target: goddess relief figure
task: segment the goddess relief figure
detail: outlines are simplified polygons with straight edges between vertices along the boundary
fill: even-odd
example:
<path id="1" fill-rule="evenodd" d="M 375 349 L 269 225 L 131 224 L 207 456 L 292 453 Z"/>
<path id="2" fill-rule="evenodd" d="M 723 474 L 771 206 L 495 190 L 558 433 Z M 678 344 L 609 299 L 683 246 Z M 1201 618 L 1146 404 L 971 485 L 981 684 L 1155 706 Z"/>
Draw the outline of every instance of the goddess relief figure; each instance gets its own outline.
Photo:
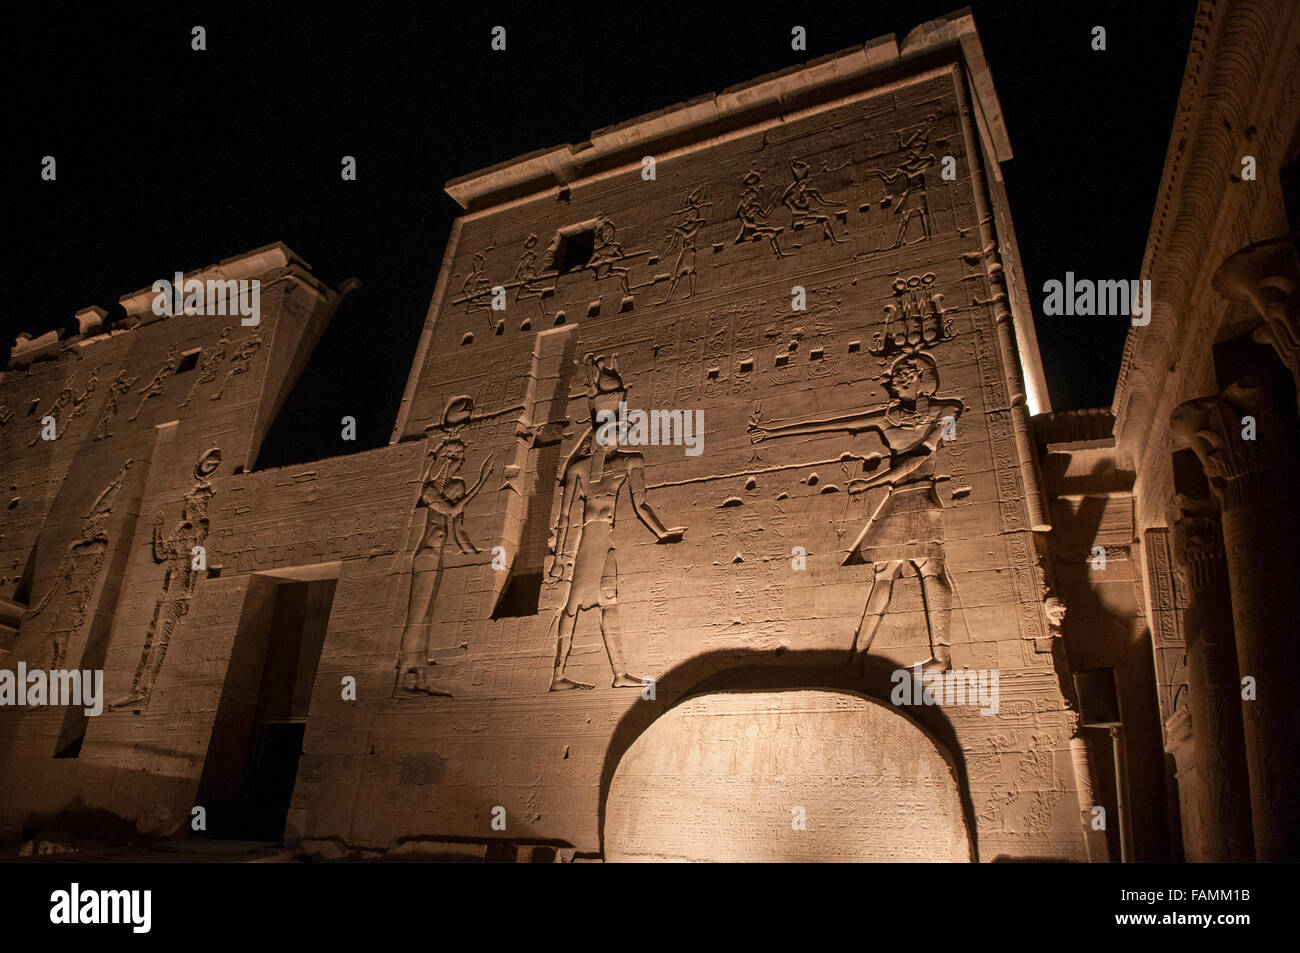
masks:
<path id="1" fill-rule="evenodd" d="M 430 677 L 431 664 L 429 657 L 431 628 L 443 571 L 443 557 L 449 538 L 464 555 L 480 551 L 467 536 L 463 523 L 465 509 L 481 490 L 492 470 L 493 454 L 483 462 L 477 482 L 469 489 L 459 474 L 464 461 L 466 445 L 459 437 L 449 436 L 430 452 L 417 509 L 428 508 L 428 520 L 412 562 L 412 580 L 405 625 L 402 636 L 395 694 L 453 697 L 451 690 Z"/>

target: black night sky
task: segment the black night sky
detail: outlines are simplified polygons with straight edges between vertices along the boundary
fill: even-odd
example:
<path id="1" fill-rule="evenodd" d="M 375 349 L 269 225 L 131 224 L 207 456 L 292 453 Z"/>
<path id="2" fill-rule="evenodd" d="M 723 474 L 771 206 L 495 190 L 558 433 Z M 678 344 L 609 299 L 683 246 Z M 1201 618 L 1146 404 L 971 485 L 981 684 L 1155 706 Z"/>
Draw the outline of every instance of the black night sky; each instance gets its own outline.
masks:
<path id="1" fill-rule="evenodd" d="M 5 299 L 0 311 L 0 345 L 6 354 L 19 330 L 39 335 L 61 324 L 75 330 L 74 311 L 94 303 L 120 314 L 116 299 L 176 270 L 188 271 L 278 240 L 295 250 L 331 286 L 355 275 L 363 286 L 337 316 L 269 438 L 259 469 L 386 444 L 457 206 L 441 189 L 448 179 L 542 147 L 585 140 L 593 130 L 894 32 L 900 41 L 915 25 L 962 6 L 961 0 L 856 0 L 847 3 L 705 2 L 506 3 L 484 0 L 475 3 L 269 5 L 244 12 L 223 4 L 36 4 L 9 11 L 0 45 L 5 75 L 3 164 Z M 1004 170 L 1055 410 L 1110 405 L 1127 323 L 1121 319 L 1041 316 L 1042 283 L 1069 270 L 1087 277 L 1138 278 L 1196 9 L 1193 0 L 1086 2 L 974 0 L 973 8 L 1016 156 Z M 358 441 L 341 444 L 337 420 L 346 413 L 358 418 Z M 490 30 L 496 23 L 508 27 L 508 51 L 490 50 Z M 357 156 L 358 181 L 340 180 L 341 156 Z M 807 53 L 789 48 L 793 25 L 807 27 Z M 207 28 L 207 51 L 190 50 L 192 26 Z M 1107 27 L 1107 51 L 1089 48 L 1094 25 Z M 41 181 L 41 158 L 57 159 L 57 182 Z"/>

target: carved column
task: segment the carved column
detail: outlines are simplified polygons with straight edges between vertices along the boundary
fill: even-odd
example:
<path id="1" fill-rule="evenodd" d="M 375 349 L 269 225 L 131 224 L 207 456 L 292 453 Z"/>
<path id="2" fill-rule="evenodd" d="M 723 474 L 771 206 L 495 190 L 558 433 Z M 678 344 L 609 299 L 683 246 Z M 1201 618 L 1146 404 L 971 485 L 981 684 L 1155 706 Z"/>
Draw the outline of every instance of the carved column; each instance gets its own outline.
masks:
<path id="1" fill-rule="evenodd" d="M 1250 811 L 1250 795 L 1244 747 L 1240 688 L 1227 564 L 1219 520 L 1212 504 L 1179 495 L 1176 501 L 1181 514 L 1173 526 L 1173 556 L 1186 582 L 1189 603 L 1184 620 L 1193 741 L 1200 786 L 1198 860 L 1209 862 L 1253 860 L 1253 840 Z"/>
<path id="2" fill-rule="evenodd" d="M 1289 238 L 1276 238 L 1247 246 L 1225 260 L 1214 276 L 1212 284 L 1215 291 L 1231 300 L 1249 302 L 1264 319 L 1265 324 L 1253 334 L 1256 341 L 1271 345 L 1292 374 L 1297 386 L 1297 403 L 1300 407 L 1300 268 L 1297 264 L 1295 248 Z"/>
<path id="3" fill-rule="evenodd" d="M 1300 708 L 1295 697 L 1300 675 L 1300 641 L 1295 636 L 1296 595 L 1300 585 L 1300 509 L 1295 505 L 1299 477 L 1292 435 L 1282 432 L 1283 422 L 1272 410 L 1272 397 L 1263 381 L 1247 377 L 1228 386 L 1220 395 L 1188 401 L 1174 410 L 1170 424 L 1176 435 L 1195 451 L 1219 502 L 1234 625 L 1239 677 L 1255 679 L 1256 698 L 1241 700 L 1256 856 L 1261 862 L 1300 858 L 1300 760 L 1296 746 L 1300 733 Z M 1254 417 L 1254 434 L 1242 424 L 1245 417 Z"/>
<path id="4" fill-rule="evenodd" d="M 1191 715 L 1186 707 L 1182 707 L 1167 719 L 1164 724 L 1166 750 L 1174 759 L 1174 776 L 1178 799 L 1185 860 L 1189 862 L 1202 862 L 1207 859 L 1203 854 L 1206 839 L 1203 835 L 1203 808 L 1207 801 L 1204 781 L 1199 772 L 1192 740 L 1194 729 Z"/>

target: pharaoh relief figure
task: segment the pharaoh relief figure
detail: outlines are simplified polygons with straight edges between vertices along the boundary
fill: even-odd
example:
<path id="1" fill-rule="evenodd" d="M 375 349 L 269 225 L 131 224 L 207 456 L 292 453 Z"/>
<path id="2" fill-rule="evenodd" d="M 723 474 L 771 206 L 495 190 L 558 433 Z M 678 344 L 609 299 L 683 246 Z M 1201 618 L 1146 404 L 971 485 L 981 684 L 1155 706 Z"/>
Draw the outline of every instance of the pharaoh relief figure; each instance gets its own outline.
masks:
<path id="1" fill-rule="evenodd" d="M 157 514 L 153 532 L 152 553 L 154 561 L 164 565 L 162 590 L 156 602 L 139 663 L 128 694 L 109 705 L 111 709 L 146 706 L 163 663 L 175 627 L 187 613 L 205 559 L 201 560 L 199 551 L 209 534 L 209 502 L 214 492 L 210 479 L 220 466 L 221 450 L 214 448 L 202 453 L 195 466 L 195 486 L 184 498 L 180 519 L 171 535 L 163 535 L 164 515 Z"/>
<path id="2" fill-rule="evenodd" d="M 749 430 L 753 442 L 826 433 L 844 433 L 856 436 L 874 431 L 885 450 L 850 454 L 862 462 L 862 476 L 852 478 L 847 489 L 854 495 L 866 493 L 868 517 L 841 564 L 846 565 L 872 564 L 874 571 L 863 614 L 853 636 L 849 661 L 863 665 L 882 619 L 889 608 L 894 580 L 902 576 L 920 576 L 931 654 L 922 665 L 925 670 L 946 671 L 951 667 L 950 630 L 953 585 L 945 563 L 942 491 L 949 492 L 950 479 L 936 476 L 937 453 L 946 429 L 952 427 L 965 407 L 961 399 L 937 396 L 940 384 L 937 366 L 928 354 L 910 349 L 894 359 L 884 376 L 888 402 L 844 415 L 780 422 L 763 422 L 759 408 L 751 415 Z"/>
<path id="3" fill-rule="evenodd" d="M 459 397 L 450 402 L 443 415 L 440 442 L 428 451 L 417 510 L 427 510 L 427 520 L 417 545 L 412 564 L 412 578 L 405 623 L 402 634 L 395 695 L 424 695 L 452 697 L 451 689 L 431 676 L 430 639 L 438 593 L 443 573 L 444 551 L 449 540 L 465 555 L 481 552 L 466 534 L 463 523 L 465 510 L 481 490 L 492 471 L 494 455 L 490 454 L 483 462 L 476 482 L 468 488 L 460 475 L 467 447 L 456 431 L 472 418 L 473 402 L 470 397 Z"/>
<path id="4" fill-rule="evenodd" d="M 926 240 L 932 235 L 933 221 L 928 205 L 925 174 L 937 161 L 936 156 L 927 151 L 931 125 L 938 117 L 931 115 L 926 117 L 926 123 L 904 140 L 900 137 L 900 149 L 904 157 L 893 170 L 887 173 L 878 169 L 865 170 L 879 177 L 887 187 L 893 188 L 895 182 L 901 180 L 905 186 L 904 190 L 893 202 L 893 215 L 898 216 L 899 226 L 892 249 L 903 245 L 913 221 L 920 222 L 921 236 L 907 244 Z"/>
<path id="5" fill-rule="evenodd" d="M 585 267 L 591 270 L 596 280 L 602 280 L 611 276 L 617 279 L 625 300 L 630 293 L 629 279 L 630 271 L 624 264 L 632 258 L 646 254 L 642 252 L 627 253 L 616 239 L 616 227 L 610 219 L 602 215 L 598 215 L 593 240 L 593 249 Z"/>
<path id="6" fill-rule="evenodd" d="M 455 303 L 465 302 L 466 306 L 466 313 L 489 310 L 491 294 L 491 283 L 486 274 L 486 252 L 492 250 L 493 246 L 488 246 L 484 251 L 473 253 L 471 270 L 462 283 L 461 296 L 455 299 Z"/>
<path id="7" fill-rule="evenodd" d="M 102 365 L 96 365 L 91 371 L 85 387 L 82 392 L 73 398 L 72 409 L 68 416 L 68 421 L 84 416 L 88 410 L 90 401 L 96 391 L 99 381 L 99 375 Z"/>
<path id="8" fill-rule="evenodd" d="M 82 630 L 106 556 L 109 540 L 107 526 L 114 502 L 133 461 L 128 458 L 119 474 L 99 495 L 83 519 L 81 538 L 69 545 L 58 571 L 58 577 L 38 603 L 25 614 L 24 620 L 39 616 L 54 599 L 59 598 L 58 612 L 43 641 L 40 667 L 49 670 L 65 670 L 69 641 Z"/>
<path id="9" fill-rule="evenodd" d="M 612 687 L 641 687 L 645 680 L 628 672 L 618 617 L 618 571 L 614 541 L 617 505 L 625 486 L 639 520 L 664 544 L 681 541 L 686 527 L 666 528 L 646 498 L 642 454 L 619 447 L 620 438 L 596 437 L 609 429 L 600 422 L 610 420 L 627 394 L 615 360 L 587 355 L 587 395 L 591 423 L 565 462 L 560 478 L 561 490 L 558 514 L 552 530 L 552 561 L 548 575 L 552 584 L 564 581 L 566 567 L 571 567 L 567 597 L 552 623 L 558 629 L 555 659 L 550 691 L 591 689 L 595 686 L 569 678 L 565 671 L 580 612 L 598 608 L 603 639 L 613 674 Z M 570 559 L 568 552 L 575 507 L 581 520 L 576 550 Z"/>
<path id="10" fill-rule="evenodd" d="M 701 186 L 690 190 L 683 200 L 682 206 L 676 214 L 678 220 L 671 225 L 671 238 L 668 247 L 660 257 L 666 259 L 676 250 L 677 256 L 672 268 L 668 292 L 659 304 L 665 304 L 671 301 L 681 279 L 685 277 L 688 283 L 686 298 L 694 297 L 696 281 L 696 252 L 698 235 L 706 223 L 702 209 L 713 205 L 707 201 L 705 188 Z"/>

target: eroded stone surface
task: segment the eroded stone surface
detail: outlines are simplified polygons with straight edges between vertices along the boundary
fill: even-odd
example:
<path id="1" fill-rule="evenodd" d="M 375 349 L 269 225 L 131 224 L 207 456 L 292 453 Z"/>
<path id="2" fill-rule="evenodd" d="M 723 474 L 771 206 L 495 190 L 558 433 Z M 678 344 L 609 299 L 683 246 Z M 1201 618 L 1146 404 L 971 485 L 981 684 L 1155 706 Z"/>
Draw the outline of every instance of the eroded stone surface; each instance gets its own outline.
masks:
<path id="1" fill-rule="evenodd" d="M 607 861 L 968 861 L 971 855 L 955 773 L 934 742 L 896 710 L 858 696 L 816 691 L 712 695 L 689 700 L 671 710 L 641 735 L 621 760 L 611 786 L 604 823 Z"/>

